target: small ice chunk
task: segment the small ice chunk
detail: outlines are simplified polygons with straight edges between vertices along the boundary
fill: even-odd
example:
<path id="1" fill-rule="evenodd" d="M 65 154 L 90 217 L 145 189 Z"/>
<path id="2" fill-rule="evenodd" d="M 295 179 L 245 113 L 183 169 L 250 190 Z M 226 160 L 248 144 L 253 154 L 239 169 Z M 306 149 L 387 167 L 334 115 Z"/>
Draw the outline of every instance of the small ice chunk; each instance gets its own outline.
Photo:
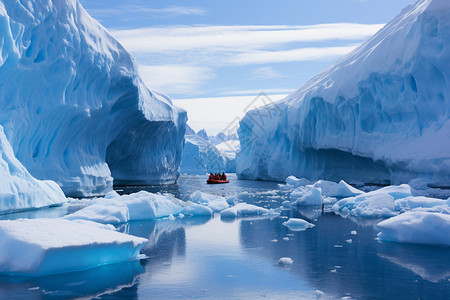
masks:
<path id="1" fill-rule="evenodd" d="M 266 215 L 272 212 L 270 211 L 265 208 L 245 203 L 239 203 L 233 207 L 224 210 L 220 212 L 221 216 L 221 217 L 228 218 L 233 218 L 245 216 Z M 272 211 L 273 214 L 275 212 L 273 211 Z"/>
<path id="2" fill-rule="evenodd" d="M 213 215 L 213 212 L 209 207 L 194 203 L 190 201 L 186 201 L 184 208 L 180 212 L 186 216 L 209 216 Z"/>
<path id="3" fill-rule="evenodd" d="M 315 290 L 315 295 L 317 300 L 323 298 L 321 297 L 325 296 L 325 293 L 319 290 Z"/>
<path id="4" fill-rule="evenodd" d="M 120 197 L 120 195 L 116 192 L 118 191 L 113 190 L 109 192 L 104 196 L 104 198 L 109 199 Z"/>
<path id="5" fill-rule="evenodd" d="M 275 242 L 274 243 L 278 242 L 278 239 L 272 239 L 271 242 Z"/>
<path id="6" fill-rule="evenodd" d="M 346 242 L 350 244 L 353 242 L 352 239 L 347 239 Z"/>
<path id="7" fill-rule="evenodd" d="M 285 208 L 291 208 L 292 206 L 291 202 L 287 200 L 282 202 L 282 206 Z"/>
<path id="8" fill-rule="evenodd" d="M 283 257 L 278 260 L 277 265 L 285 267 L 291 267 L 293 263 L 293 260 L 289 257 Z"/>
<path id="9" fill-rule="evenodd" d="M 227 203 L 227 199 L 223 197 L 202 192 L 198 191 L 195 191 L 195 192 L 191 194 L 189 198 L 192 202 L 206 206 L 210 208 L 215 212 L 219 212 L 230 207 L 229 203 Z"/>
<path id="10" fill-rule="evenodd" d="M 318 206 L 322 205 L 322 195 L 320 189 L 316 188 L 312 186 L 308 186 L 304 187 L 299 187 L 291 192 L 290 196 L 291 200 L 295 200 L 293 203 L 293 205 L 301 206 L 305 205 Z"/>
<path id="11" fill-rule="evenodd" d="M 291 218 L 287 221 L 281 224 L 289 228 L 289 230 L 294 231 L 303 231 L 309 228 L 315 227 L 315 225 L 306 221 L 302 219 L 296 218 Z"/>
<path id="12" fill-rule="evenodd" d="M 357 235 L 357 231 L 356 230 L 352 230 L 351 233 L 353 235 Z"/>
<path id="13" fill-rule="evenodd" d="M 383 221 L 377 224 L 381 231 L 378 235 L 378 239 L 381 240 L 392 241 L 404 243 L 410 243 L 434 245 L 450 246 L 450 234 L 448 234 L 450 226 L 450 215 L 441 213 L 436 213 L 421 211 L 411 211 Z"/>
<path id="14" fill-rule="evenodd" d="M 284 242 L 285 241 L 289 241 L 289 237 L 283 237 Z"/>
<path id="15" fill-rule="evenodd" d="M 297 177 L 290 175 L 292 176 L 288 176 L 285 181 L 287 185 L 290 185 L 294 187 L 305 186 L 310 184 L 312 183 L 308 180 L 304 178 L 295 178 Z"/>
<path id="16" fill-rule="evenodd" d="M 337 197 L 339 198 L 350 197 L 358 195 L 365 193 L 351 186 L 344 181 L 342 180 L 338 183 L 337 183 L 330 181 L 322 180 L 318 180 L 313 186 L 321 189 L 322 195 L 329 197 Z"/>
<path id="17" fill-rule="evenodd" d="M 168 219 L 171 220 L 175 220 L 176 218 L 171 214 L 169 214 Z"/>
<path id="18" fill-rule="evenodd" d="M 226 198 L 226 202 L 231 206 L 235 205 L 237 202 L 237 197 L 233 196 Z"/>

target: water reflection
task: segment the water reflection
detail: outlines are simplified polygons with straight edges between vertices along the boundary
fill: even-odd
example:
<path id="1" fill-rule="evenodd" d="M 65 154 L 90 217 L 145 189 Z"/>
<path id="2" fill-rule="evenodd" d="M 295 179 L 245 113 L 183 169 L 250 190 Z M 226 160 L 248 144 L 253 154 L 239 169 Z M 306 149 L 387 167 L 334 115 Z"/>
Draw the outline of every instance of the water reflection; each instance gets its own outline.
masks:
<path id="1" fill-rule="evenodd" d="M 317 227 L 301 232 L 293 232 L 281 225 L 282 219 L 270 221 L 265 220 L 241 221 L 240 237 L 243 248 L 250 253 L 265 256 L 270 261 L 276 261 L 282 257 L 290 257 L 295 261 L 290 271 L 301 279 L 310 282 L 315 288 L 335 297 L 349 296 L 356 298 L 382 298 L 386 299 L 411 298 L 441 299 L 445 296 L 442 291 L 450 289 L 450 282 L 444 278 L 449 277 L 450 263 L 450 248 L 419 247 L 411 245 L 389 244 L 381 244 L 375 241 L 377 231 L 371 226 L 362 226 L 350 220 L 331 214 L 323 214 L 315 223 Z M 304 212 L 293 210 L 290 214 L 299 218 Z M 353 230 L 357 231 L 357 235 L 350 234 Z"/>
<path id="2" fill-rule="evenodd" d="M 0 295 L 5 299 L 71 299 L 81 297 L 99 297 L 106 294 L 110 294 L 126 288 L 130 291 L 132 286 L 136 284 L 135 280 L 138 275 L 145 271 L 138 260 L 107 265 L 96 268 L 78 272 L 64 273 L 45 276 L 34 277 L 12 276 L 0 276 Z M 130 299 L 136 298 L 136 294 L 130 293 Z"/>

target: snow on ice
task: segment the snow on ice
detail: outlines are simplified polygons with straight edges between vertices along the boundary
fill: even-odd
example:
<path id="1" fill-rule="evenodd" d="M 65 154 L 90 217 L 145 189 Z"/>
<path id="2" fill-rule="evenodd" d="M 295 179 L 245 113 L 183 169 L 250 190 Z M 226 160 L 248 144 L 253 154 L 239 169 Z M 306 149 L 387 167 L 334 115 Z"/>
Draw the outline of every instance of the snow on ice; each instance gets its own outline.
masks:
<path id="1" fill-rule="evenodd" d="M 64 217 L 69 220 L 88 220 L 108 224 L 119 224 L 139 220 L 147 220 L 180 215 L 187 216 L 194 216 L 198 215 L 205 216 L 211 216 L 213 211 L 209 208 L 189 201 L 187 202 L 182 201 L 168 194 L 163 195 L 150 193 L 151 192 L 141 191 L 140 192 L 128 195 L 119 196 L 112 193 L 107 194 L 107 197 L 93 200 L 94 203 L 72 214 Z"/>
<path id="2" fill-rule="evenodd" d="M 20 210 L 45 207 L 62 204 L 67 201 L 60 187 L 54 182 L 46 180 L 42 181 L 34 178 L 16 158 L 12 149 L 3 131 L 3 129 L 0 125 L 0 211 L 4 213 Z"/>
<path id="3" fill-rule="evenodd" d="M 426 244 L 433 245 L 450 246 L 450 236 L 449 232 L 450 226 L 450 215 L 448 214 L 437 213 L 421 211 L 410 211 L 380 222 L 377 226 L 382 230 L 378 235 L 378 239 L 386 241 L 392 241 L 404 243 Z"/>
<path id="4" fill-rule="evenodd" d="M 302 219 L 296 218 L 291 218 L 287 221 L 282 223 L 282 225 L 287 227 L 289 230 L 294 231 L 303 231 L 309 228 L 311 228 L 315 227 L 315 225 L 306 221 Z"/>
<path id="5" fill-rule="evenodd" d="M 147 240 L 117 232 L 107 226 L 88 221 L 78 222 L 61 219 L 21 219 L 0 221 L 0 273 L 38 275 L 73 271 L 96 267 L 101 265 L 136 259 L 141 248 Z"/>

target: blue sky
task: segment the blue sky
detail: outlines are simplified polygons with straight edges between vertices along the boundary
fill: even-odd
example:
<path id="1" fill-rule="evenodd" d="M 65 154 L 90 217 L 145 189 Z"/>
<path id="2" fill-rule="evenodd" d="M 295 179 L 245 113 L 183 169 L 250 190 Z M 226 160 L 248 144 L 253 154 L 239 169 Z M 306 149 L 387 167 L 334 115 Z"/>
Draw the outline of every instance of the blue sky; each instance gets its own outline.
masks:
<path id="1" fill-rule="evenodd" d="M 413 0 L 285 0 L 275 1 L 261 0 L 257 1 L 235 0 L 222 1 L 208 0 L 187 1 L 101 0 L 80 0 L 87 11 L 111 32 L 137 60 L 143 80 L 151 88 L 164 92 L 174 99 L 220 98 L 256 95 L 262 91 L 270 95 L 285 95 L 299 88 L 304 83 L 359 45 L 407 6 Z M 190 112 L 186 101 L 176 103 Z M 194 126 L 191 119 L 191 126 L 199 128 L 206 125 L 198 124 Z"/>
<path id="2" fill-rule="evenodd" d="M 284 93 L 298 88 L 306 81 L 325 68 L 366 39 L 398 13 L 412 0 L 327 0 L 235 1 L 194 1 L 82 0 L 83 6 L 101 23 L 116 36 L 135 57 L 140 65 L 143 78 L 150 87 L 163 91 L 173 98 L 213 97 L 244 94 L 253 94 L 257 91 L 266 91 L 270 93 Z M 349 23 L 337 25 L 332 23 Z"/>

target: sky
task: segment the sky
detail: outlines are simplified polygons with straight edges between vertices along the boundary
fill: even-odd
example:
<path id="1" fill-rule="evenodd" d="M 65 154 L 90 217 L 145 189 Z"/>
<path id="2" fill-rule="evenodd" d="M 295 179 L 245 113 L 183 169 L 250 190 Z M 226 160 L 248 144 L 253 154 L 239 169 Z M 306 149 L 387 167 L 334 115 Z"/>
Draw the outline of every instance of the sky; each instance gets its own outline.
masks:
<path id="1" fill-rule="evenodd" d="M 260 1 L 240 0 L 219 1 L 215 0 L 166 0 L 162 1 L 140 0 L 81 0 L 82 4 L 89 13 L 111 32 L 134 57 L 138 63 L 141 76 L 148 87 L 165 93 L 173 99 L 175 104 L 188 110 L 189 125 L 197 131 L 205 127 L 209 134 L 216 134 L 224 125 L 243 115 L 244 109 L 262 92 L 274 101 L 282 98 L 299 88 L 307 81 L 350 52 L 376 32 L 413 0 L 258 0 Z M 198 104 L 208 102 L 208 109 Z M 210 117 L 215 114 L 216 120 Z"/>

